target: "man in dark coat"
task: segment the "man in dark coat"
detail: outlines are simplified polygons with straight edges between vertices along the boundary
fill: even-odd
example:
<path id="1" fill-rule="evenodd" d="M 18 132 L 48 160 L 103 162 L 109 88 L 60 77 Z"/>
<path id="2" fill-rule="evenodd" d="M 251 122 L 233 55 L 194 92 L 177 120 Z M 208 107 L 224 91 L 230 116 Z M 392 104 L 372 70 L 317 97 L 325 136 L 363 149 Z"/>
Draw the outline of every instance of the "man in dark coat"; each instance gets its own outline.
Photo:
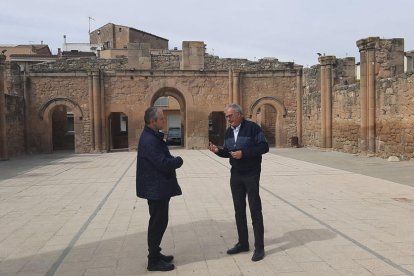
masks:
<path id="1" fill-rule="evenodd" d="M 162 255 L 160 246 L 164 233 L 168 224 L 168 214 L 170 198 L 182 194 L 181 189 L 178 184 L 175 170 L 183 165 L 183 161 L 181 157 L 173 157 L 170 153 L 166 143 L 163 139 L 163 133 L 159 131 L 163 129 L 165 122 L 163 111 L 155 107 L 150 107 L 145 112 L 144 118 L 145 122 L 145 127 L 139 140 L 137 160 L 136 183 L 136 192 L 138 197 L 146 199 L 148 203 L 150 216 L 148 230 L 148 264 L 147 269 L 150 271 L 169 271 L 175 268 L 172 262 L 173 256 Z"/>
<path id="2" fill-rule="evenodd" d="M 251 261 L 258 261 L 264 258 L 264 229 L 261 200 L 259 193 L 259 185 L 261 169 L 262 155 L 269 151 L 269 147 L 265 137 L 260 127 L 255 123 L 244 119 L 242 110 L 240 106 L 236 104 L 229 104 L 225 110 L 225 116 L 230 125 L 225 134 L 225 139 L 223 148 L 219 148 L 210 142 L 209 149 L 217 155 L 224 158 L 230 158 L 231 170 L 231 174 L 230 183 L 234 206 L 236 223 L 238 234 L 238 243 L 232 248 L 227 251 L 228 254 L 234 254 L 249 251 L 248 231 L 246 213 L 246 194 L 247 194 L 250 211 L 252 219 L 255 241 L 255 250 Z"/>

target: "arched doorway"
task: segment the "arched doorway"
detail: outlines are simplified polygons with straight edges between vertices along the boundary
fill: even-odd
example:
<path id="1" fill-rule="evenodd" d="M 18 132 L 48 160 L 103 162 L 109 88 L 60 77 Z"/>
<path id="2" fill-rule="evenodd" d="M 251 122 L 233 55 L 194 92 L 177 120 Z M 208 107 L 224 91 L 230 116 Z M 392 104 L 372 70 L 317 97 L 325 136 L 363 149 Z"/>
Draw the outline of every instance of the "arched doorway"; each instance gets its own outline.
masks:
<path id="1" fill-rule="evenodd" d="M 110 150 L 125 149 L 127 149 L 129 145 L 128 142 L 128 116 L 125 114 L 121 112 L 112 112 L 109 117 L 110 135 L 109 134 L 110 140 Z"/>
<path id="2" fill-rule="evenodd" d="M 267 128 L 267 132 L 269 145 L 273 142 L 273 146 L 278 147 L 286 147 L 287 143 L 286 132 L 284 128 L 287 111 L 283 104 L 277 99 L 273 97 L 262 97 L 254 102 L 250 107 L 249 111 L 249 115 L 252 120 L 265 127 L 264 130 L 266 136 L 265 128 Z M 272 134 L 274 138 L 270 137 Z"/>
<path id="3" fill-rule="evenodd" d="M 184 96 L 177 89 L 173 88 L 166 87 L 161 89 L 156 92 L 152 98 L 151 102 L 151 106 L 156 106 L 162 109 L 166 118 L 166 122 L 165 129 L 163 130 L 166 135 L 165 138 L 169 145 L 185 146 L 186 128 L 186 108 Z"/>
<path id="4" fill-rule="evenodd" d="M 81 128 L 81 121 L 83 118 L 83 112 L 77 103 L 70 99 L 63 97 L 58 97 L 50 100 L 41 106 L 38 112 L 39 119 L 45 122 L 45 132 L 41 135 L 44 145 L 43 149 L 47 152 L 53 152 L 54 150 L 65 149 L 74 150 L 76 153 L 81 142 L 80 134 Z"/>
<path id="5" fill-rule="evenodd" d="M 276 144 L 276 110 L 272 105 L 268 104 L 263 104 L 258 110 L 256 116 L 257 114 L 257 122 L 261 127 L 266 138 L 268 142 L 269 146 L 274 147 Z"/>
<path id="6" fill-rule="evenodd" d="M 53 151 L 60 150 L 68 150 L 75 151 L 75 142 L 74 115 L 71 109 L 64 105 L 59 105 L 54 107 L 52 111 L 52 147 Z"/>

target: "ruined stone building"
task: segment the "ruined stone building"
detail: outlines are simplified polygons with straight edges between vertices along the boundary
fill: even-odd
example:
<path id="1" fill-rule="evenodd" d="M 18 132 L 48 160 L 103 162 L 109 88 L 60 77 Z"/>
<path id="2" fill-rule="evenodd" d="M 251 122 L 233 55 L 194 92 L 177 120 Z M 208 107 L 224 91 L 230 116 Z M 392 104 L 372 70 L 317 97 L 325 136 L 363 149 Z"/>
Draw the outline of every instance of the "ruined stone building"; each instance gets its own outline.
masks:
<path id="1" fill-rule="evenodd" d="M 359 40 L 356 45 L 360 50 L 360 80 L 356 79 L 355 58 L 337 58 L 333 56 L 320 56 L 318 65 L 306 68 L 291 62 L 281 62 L 276 59 L 262 59 L 258 61 L 220 58 L 206 53 L 204 41 L 183 41 L 181 50 L 168 50 L 168 40 L 136 29 L 109 23 L 90 33 L 90 43 L 103 45 L 97 56 L 82 56 L 74 57 L 58 55 L 51 61 L 34 63 L 22 69 L 16 61 L 0 59 L 0 159 L 25 153 L 46 152 L 62 149 L 70 149 L 77 153 L 102 152 L 120 149 L 136 150 L 138 138 L 144 126 L 143 115 L 146 108 L 152 105 L 163 107 L 168 121 L 167 127 L 180 127 L 182 134 L 182 146 L 188 149 L 205 149 L 210 141 L 221 144 L 226 126 L 223 109 L 226 104 L 233 102 L 241 104 L 247 118 L 257 122 L 261 125 L 270 144 L 275 147 L 313 146 L 353 153 L 370 153 L 385 157 L 395 155 L 405 159 L 413 158 L 414 144 L 413 118 L 414 114 L 414 81 L 412 73 L 412 52 L 404 52 L 404 39 L 382 39 L 375 37 Z M 404 73 L 404 56 L 406 56 L 408 70 Z"/>

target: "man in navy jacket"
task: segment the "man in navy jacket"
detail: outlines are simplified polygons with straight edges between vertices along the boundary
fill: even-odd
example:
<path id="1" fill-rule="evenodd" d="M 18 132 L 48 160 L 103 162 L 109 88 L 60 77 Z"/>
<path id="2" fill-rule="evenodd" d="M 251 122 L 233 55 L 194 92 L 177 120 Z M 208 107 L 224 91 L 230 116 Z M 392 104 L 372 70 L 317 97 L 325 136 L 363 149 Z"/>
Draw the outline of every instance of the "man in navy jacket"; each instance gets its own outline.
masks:
<path id="1" fill-rule="evenodd" d="M 269 147 L 264 135 L 259 125 L 253 122 L 244 119 L 242 110 L 240 106 L 236 104 L 229 104 L 225 110 L 225 116 L 231 126 L 226 130 L 223 148 L 219 148 L 210 142 L 209 149 L 220 157 L 226 158 L 230 158 L 231 170 L 231 174 L 230 183 L 235 212 L 235 216 L 238 234 L 238 241 L 236 245 L 227 251 L 228 254 L 234 254 L 249 251 L 248 231 L 246 213 L 246 194 L 247 196 L 253 225 L 255 241 L 255 250 L 251 261 L 258 261 L 264 258 L 264 229 L 261 200 L 259 193 L 259 185 L 261 169 L 262 155 L 269 151 Z"/>
<path id="2" fill-rule="evenodd" d="M 170 198 L 182 194 L 181 189 L 178 184 L 175 170 L 183 165 L 183 161 L 181 157 L 173 157 L 170 153 L 166 143 L 163 139 L 163 133 L 159 131 L 163 129 L 165 122 L 163 111 L 155 107 L 150 107 L 145 111 L 144 120 L 146 124 L 139 141 L 137 160 L 136 183 L 136 192 L 138 197 L 146 199 L 148 203 L 150 216 L 148 230 L 148 264 L 147 269 L 150 271 L 169 271 L 175 268 L 172 262 L 174 256 L 162 255 L 160 246 L 164 233 L 168 224 L 168 214 Z"/>

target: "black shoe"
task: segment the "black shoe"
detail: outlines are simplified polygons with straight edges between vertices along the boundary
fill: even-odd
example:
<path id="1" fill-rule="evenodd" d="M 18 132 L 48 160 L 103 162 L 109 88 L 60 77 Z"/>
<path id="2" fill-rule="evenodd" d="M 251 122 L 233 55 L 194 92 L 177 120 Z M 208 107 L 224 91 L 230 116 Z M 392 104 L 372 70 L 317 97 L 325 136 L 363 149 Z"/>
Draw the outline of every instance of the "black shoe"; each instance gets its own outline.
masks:
<path id="1" fill-rule="evenodd" d="M 244 246 L 239 243 L 238 242 L 235 246 L 227 251 L 227 254 L 236 254 L 241 252 L 245 252 L 249 251 L 249 247 L 248 245 L 244 245 Z"/>
<path id="2" fill-rule="evenodd" d="M 252 256 L 251 260 L 255 262 L 258 261 L 262 260 L 264 258 L 265 254 L 265 253 L 264 249 L 256 249 L 254 252 L 253 256 Z"/>
<path id="3" fill-rule="evenodd" d="M 175 256 L 169 255 L 163 255 L 161 252 L 159 255 L 159 258 L 165 262 L 169 263 L 173 261 L 174 257 Z"/>
<path id="4" fill-rule="evenodd" d="M 166 262 L 160 259 L 157 263 L 154 264 L 148 263 L 147 270 L 150 271 L 170 271 L 174 269 L 175 267 L 174 265 Z"/>

